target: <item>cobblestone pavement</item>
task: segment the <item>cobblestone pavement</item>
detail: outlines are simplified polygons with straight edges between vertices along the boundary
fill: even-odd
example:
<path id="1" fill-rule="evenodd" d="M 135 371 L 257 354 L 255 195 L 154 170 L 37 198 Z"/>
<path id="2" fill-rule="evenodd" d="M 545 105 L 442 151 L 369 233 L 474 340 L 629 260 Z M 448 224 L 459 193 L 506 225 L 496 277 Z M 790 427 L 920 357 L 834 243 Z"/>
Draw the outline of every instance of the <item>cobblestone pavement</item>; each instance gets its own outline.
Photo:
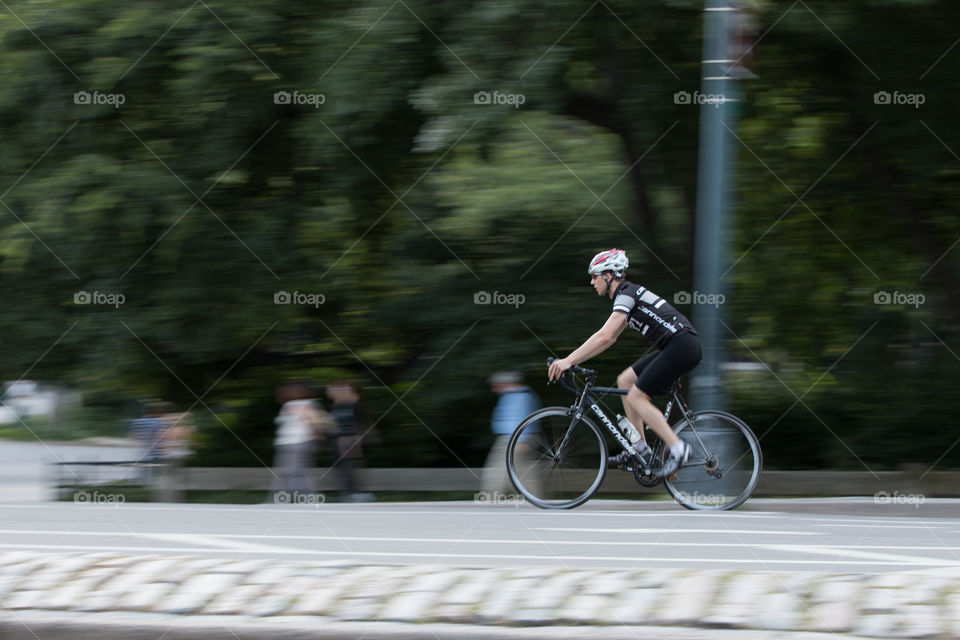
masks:
<path id="1" fill-rule="evenodd" d="M 0 555 L 0 607 L 3 618 L 28 624 L 38 613 L 88 615 L 112 612 L 118 615 L 146 614 L 169 619 L 215 620 L 225 628 L 256 623 L 391 623 L 400 624 L 483 625 L 504 630 L 537 627 L 588 627 L 611 630 L 642 626 L 767 631 L 763 637 L 784 637 L 785 632 L 814 632 L 889 638 L 960 638 L 960 571 L 956 568 L 908 573 L 866 574 L 716 570 L 585 570 L 557 567 L 502 569 L 453 568 L 439 565 L 382 566 L 189 556 L 137 556 L 102 553 L 48 554 L 13 552 Z"/>

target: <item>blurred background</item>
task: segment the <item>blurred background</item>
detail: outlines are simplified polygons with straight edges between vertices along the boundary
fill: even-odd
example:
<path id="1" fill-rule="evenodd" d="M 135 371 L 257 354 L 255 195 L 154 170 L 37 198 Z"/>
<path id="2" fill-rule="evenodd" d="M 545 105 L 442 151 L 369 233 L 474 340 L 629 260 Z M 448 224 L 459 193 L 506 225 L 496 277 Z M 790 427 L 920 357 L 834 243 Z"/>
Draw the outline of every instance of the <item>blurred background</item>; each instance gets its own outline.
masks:
<path id="1" fill-rule="evenodd" d="M 381 440 L 365 452 L 370 466 L 480 467 L 493 439 L 489 417 L 497 399 L 485 381 L 495 371 L 520 370 L 547 406 L 569 401 L 564 391 L 546 385 L 546 357 L 565 355 L 604 323 L 612 305 L 589 289 L 585 269 L 590 256 L 611 246 L 627 249 L 630 277 L 697 317 L 694 277 L 700 113 L 717 105 L 700 103 L 704 3 L 692 0 L 506 1 L 384 0 L 308 3 L 201 0 L 188 3 L 18 0 L 0 8 L 0 324 L 0 375 L 7 384 L 0 436 L 33 441 L 126 435 L 143 399 L 163 399 L 172 413 L 190 412 L 195 432 L 190 466 L 258 466 L 272 459 L 277 385 L 288 380 L 356 380 L 365 414 Z M 909 463 L 955 469 L 960 458 L 954 401 L 960 377 L 960 218 L 960 136 L 955 105 L 960 73 L 960 4 L 943 0 L 756 1 L 742 4 L 739 98 L 729 127 L 731 207 L 723 234 L 731 252 L 721 273 L 725 403 L 762 437 L 767 468 L 881 470 Z M 629 331 L 593 364 L 609 383 L 648 346 Z"/>

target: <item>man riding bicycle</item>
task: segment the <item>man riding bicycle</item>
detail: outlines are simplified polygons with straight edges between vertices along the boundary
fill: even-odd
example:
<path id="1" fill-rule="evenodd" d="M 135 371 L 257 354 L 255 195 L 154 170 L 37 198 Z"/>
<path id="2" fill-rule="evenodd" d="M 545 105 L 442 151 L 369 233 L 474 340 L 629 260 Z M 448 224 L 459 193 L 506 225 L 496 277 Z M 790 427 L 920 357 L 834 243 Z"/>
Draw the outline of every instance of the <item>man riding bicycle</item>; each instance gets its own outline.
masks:
<path id="1" fill-rule="evenodd" d="M 647 289 L 625 280 L 625 274 L 629 262 L 623 250 L 613 249 L 596 254 L 587 268 L 591 284 L 598 294 L 614 300 L 613 311 L 602 327 L 566 358 L 554 360 L 549 368 L 549 380 L 555 380 L 572 366 L 581 364 L 612 346 L 628 325 L 639 333 L 658 350 L 645 356 L 623 371 L 617 378 L 618 388 L 630 390 L 623 398 L 624 411 L 631 425 L 637 426 L 641 438 L 629 449 L 609 459 L 609 463 L 622 466 L 650 452 L 645 440 L 642 425 L 649 425 L 669 449 L 669 454 L 664 463 L 662 474 L 669 477 L 690 457 L 690 447 L 671 430 L 662 413 L 651 401 L 651 396 L 668 389 L 674 381 L 697 366 L 703 357 L 696 330 L 687 318 L 666 301 Z"/>

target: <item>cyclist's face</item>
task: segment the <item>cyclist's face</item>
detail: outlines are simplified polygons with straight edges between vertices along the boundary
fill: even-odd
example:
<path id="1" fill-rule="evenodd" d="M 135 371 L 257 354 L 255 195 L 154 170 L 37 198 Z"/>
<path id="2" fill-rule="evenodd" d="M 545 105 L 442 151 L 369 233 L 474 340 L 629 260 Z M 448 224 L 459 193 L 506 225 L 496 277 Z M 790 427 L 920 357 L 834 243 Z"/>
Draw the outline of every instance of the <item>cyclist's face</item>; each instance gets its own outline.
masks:
<path id="1" fill-rule="evenodd" d="M 601 274 L 592 274 L 590 282 L 591 284 L 597 293 L 597 294 L 601 296 L 605 295 L 607 285 Z"/>

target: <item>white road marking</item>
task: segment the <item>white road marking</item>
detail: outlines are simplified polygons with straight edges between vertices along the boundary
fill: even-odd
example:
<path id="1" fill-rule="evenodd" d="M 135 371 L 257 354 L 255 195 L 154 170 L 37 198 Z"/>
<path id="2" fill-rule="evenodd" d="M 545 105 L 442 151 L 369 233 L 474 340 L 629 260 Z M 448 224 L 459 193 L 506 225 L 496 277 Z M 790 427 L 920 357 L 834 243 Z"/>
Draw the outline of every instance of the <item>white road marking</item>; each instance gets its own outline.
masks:
<path id="1" fill-rule="evenodd" d="M 884 554 L 859 550 L 830 547 L 806 546 L 802 548 L 786 545 L 761 545 L 765 548 L 773 550 L 817 554 L 831 555 L 843 558 L 860 558 L 876 560 L 884 560 L 919 565 L 942 566 L 946 565 L 953 566 L 960 566 L 960 561 L 955 560 L 898 554 Z"/>
<path id="2" fill-rule="evenodd" d="M 781 517 L 795 517 L 799 519 L 814 521 L 823 521 L 828 523 L 861 522 L 892 523 L 908 521 L 911 523 L 950 526 L 955 526 L 959 520 L 955 518 L 938 518 L 934 520 L 917 520 L 912 517 L 900 516 L 862 516 L 858 518 L 821 516 L 808 516 L 804 517 L 803 514 L 794 514 L 782 513 Z"/>
<path id="3" fill-rule="evenodd" d="M 696 533 L 713 535 L 718 534 L 761 534 L 810 536 L 829 535 L 825 532 L 791 531 L 785 530 L 752 530 L 730 529 L 713 529 L 709 530 L 699 529 L 669 528 L 671 527 L 659 528 L 588 528 L 566 527 L 537 527 L 530 530 L 543 531 L 605 533 L 641 533 L 645 534 L 672 533 Z"/>
<path id="4" fill-rule="evenodd" d="M 629 540 L 621 541 L 599 540 L 564 540 L 440 537 L 354 536 L 347 534 L 340 536 L 334 535 L 232 534 L 212 533 L 208 534 L 122 531 L 95 531 L 73 530 L 68 531 L 0 529 L 0 534 L 18 534 L 31 536 L 44 535 L 53 535 L 64 538 L 72 536 L 91 537 L 124 537 L 145 538 L 206 544 L 209 539 L 211 545 L 228 546 L 229 539 L 244 540 L 250 539 L 272 541 L 286 540 L 297 541 L 339 541 L 412 543 L 469 544 L 530 544 L 535 545 L 554 544 L 558 545 L 617 546 L 650 546 L 650 540 Z M 674 546 L 741 547 L 755 547 L 757 544 L 733 543 L 721 543 L 709 541 L 700 542 L 659 542 L 658 544 Z M 234 545 L 248 544 L 239 542 Z M 900 546 L 891 548 L 907 548 Z M 663 530 L 651 530 L 658 532 Z M 234 548 L 246 548 L 240 546 Z M 632 532 L 637 530 L 626 530 Z"/>
<path id="5" fill-rule="evenodd" d="M 217 513 L 241 513 L 254 514 L 261 513 L 317 516 L 320 512 L 325 516 L 358 516 L 413 515 L 438 516 L 461 515 L 475 516 L 482 513 L 494 516 L 557 518 L 607 517 L 628 518 L 692 518 L 697 517 L 733 519 L 760 518 L 787 520 L 791 522 L 903 522 L 904 517 L 892 516 L 864 516 L 860 518 L 836 517 L 829 514 L 809 514 L 782 512 L 728 512 L 689 512 L 681 508 L 652 512 L 611 511 L 583 509 L 576 512 L 541 510 L 530 507 L 521 508 L 492 505 L 478 506 L 466 511 L 461 503 L 446 503 L 457 509 L 402 509 L 393 505 L 421 506 L 416 503 L 393 503 L 387 508 L 353 505 L 327 504 L 318 509 L 312 506 L 301 509 L 294 505 L 275 506 L 267 505 L 235 505 L 126 503 L 119 507 L 122 511 L 177 511 Z M 59 508 L 97 511 L 119 508 L 115 506 L 86 504 L 78 505 L 67 502 L 43 502 L 32 504 L 0 502 L 6 514 L 17 509 L 37 509 L 45 511 Z M 909 520 L 917 524 L 949 526 L 957 527 L 960 522 L 960 518 L 938 518 L 934 520 Z M 960 502 L 946 499 L 935 499 L 944 502 Z M 638 502 L 636 507 L 643 508 L 643 503 Z M 932 499 L 927 501 L 927 507 L 932 503 Z"/>
<path id="6" fill-rule="evenodd" d="M 264 552 L 275 550 L 286 552 L 292 548 L 259 543 L 259 541 L 298 541 L 371 542 L 445 544 L 487 544 L 591 546 L 650 546 L 650 540 L 579 540 L 425 537 L 325 535 L 243 534 L 116 531 L 0 529 L 0 534 L 17 534 L 29 536 L 47 535 L 68 538 L 72 536 L 87 537 L 118 537 L 147 538 L 244 550 L 260 547 Z M 829 550 L 843 552 L 850 551 L 849 545 L 818 545 L 717 542 L 709 540 L 692 542 L 660 541 L 657 546 L 685 547 L 758 548 L 796 552 L 822 553 Z M 960 546 L 924 545 L 858 545 L 857 550 L 932 551 L 960 551 Z M 254 543 L 232 542 L 252 539 Z M 933 558 L 916 557 L 927 561 Z M 293 550 L 309 551 L 300 547 Z"/>
<path id="7" fill-rule="evenodd" d="M 310 550 L 281 548 L 281 550 L 268 552 L 248 551 L 253 554 L 273 554 L 319 556 L 401 558 L 399 557 L 443 559 L 506 560 L 540 560 L 552 562 L 565 561 L 620 562 L 639 559 L 621 556 L 581 556 L 448 553 L 424 552 L 386 552 Z M 685 557 L 673 557 L 643 558 L 643 562 L 689 563 L 709 563 L 760 565 L 767 567 L 775 565 L 820 565 L 895 566 L 927 566 L 934 563 L 942 565 L 939 561 L 928 562 L 872 561 L 760 559 L 746 558 L 740 559 L 718 558 L 705 559 Z M 223 549 L 204 547 L 170 547 L 74 545 L 58 545 L 57 549 L 102 552 L 130 551 L 141 553 L 157 552 L 210 554 L 215 553 L 236 553 L 237 549 Z M 38 549 L 50 551 L 50 545 L 34 544 L 0 544 L 0 548 L 19 549 Z"/>
<path id="8" fill-rule="evenodd" d="M 179 542 L 188 545 L 203 545 L 247 552 L 266 553 L 287 553 L 292 548 L 273 545 L 268 545 L 251 542 L 237 542 L 223 539 L 219 536 L 215 535 L 189 534 L 157 533 L 133 534 L 138 538 L 148 538 L 168 542 Z M 255 538 L 260 538 L 260 536 L 249 536 Z"/>
<path id="9" fill-rule="evenodd" d="M 925 530 L 929 529 L 929 526 L 919 526 L 920 523 L 908 525 L 897 525 L 875 524 L 867 518 L 862 524 L 832 524 L 828 523 L 822 524 L 816 524 L 813 526 L 832 527 L 861 528 L 866 527 L 873 529 L 910 529 Z"/>
<path id="10" fill-rule="evenodd" d="M 531 506 L 526 506 L 478 505 L 471 510 L 463 510 L 463 505 L 456 505 L 459 509 L 410 510 L 393 507 L 384 508 L 344 504 L 325 504 L 319 507 L 312 505 L 308 506 L 288 505 L 277 506 L 260 504 L 239 506 L 235 505 L 193 504 L 174 505 L 170 504 L 133 503 L 129 502 L 120 505 L 76 504 L 68 502 L 53 502 L 30 504 L 0 502 L 0 506 L 7 510 L 19 508 L 49 510 L 58 506 L 69 508 L 96 510 L 114 509 L 152 511 L 189 511 L 255 513 L 314 515 L 319 513 L 342 515 L 469 515 L 474 516 L 484 512 L 493 515 L 531 515 L 562 518 L 577 517 L 671 517 L 692 518 L 696 517 L 733 518 L 778 518 L 784 515 L 779 513 L 736 512 L 724 511 L 691 512 L 677 505 L 675 509 L 654 512 L 606 511 L 597 511 L 586 509 L 576 512 L 537 509 Z"/>

